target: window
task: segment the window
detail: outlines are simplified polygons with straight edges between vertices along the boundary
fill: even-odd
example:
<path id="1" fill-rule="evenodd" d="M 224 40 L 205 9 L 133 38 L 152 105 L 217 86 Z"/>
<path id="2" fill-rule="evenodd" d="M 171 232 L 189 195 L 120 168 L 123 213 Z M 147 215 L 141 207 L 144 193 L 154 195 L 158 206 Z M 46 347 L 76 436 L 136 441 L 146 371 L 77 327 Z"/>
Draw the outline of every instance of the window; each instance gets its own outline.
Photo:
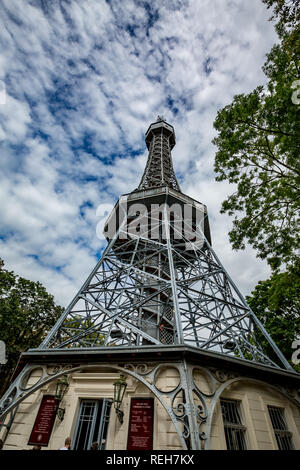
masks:
<path id="1" fill-rule="evenodd" d="M 240 403 L 235 400 L 224 400 L 226 399 L 220 401 L 224 426 L 224 429 L 227 447 L 228 450 L 245 450 L 246 448 L 245 434 L 246 428 L 242 423 L 241 418 L 240 407 Z"/>
<path id="2" fill-rule="evenodd" d="M 272 406 L 268 406 L 268 409 L 275 436 L 279 450 L 290 450 L 294 449 L 292 441 L 292 433 L 288 431 L 288 430 L 284 415 L 284 409 Z"/>
<path id="3" fill-rule="evenodd" d="M 73 450 L 90 450 L 92 442 L 98 442 L 99 445 L 98 450 L 104 450 L 106 446 L 106 441 L 111 405 L 111 400 L 105 399 L 101 400 L 82 400 L 78 417 L 75 433 Z"/>

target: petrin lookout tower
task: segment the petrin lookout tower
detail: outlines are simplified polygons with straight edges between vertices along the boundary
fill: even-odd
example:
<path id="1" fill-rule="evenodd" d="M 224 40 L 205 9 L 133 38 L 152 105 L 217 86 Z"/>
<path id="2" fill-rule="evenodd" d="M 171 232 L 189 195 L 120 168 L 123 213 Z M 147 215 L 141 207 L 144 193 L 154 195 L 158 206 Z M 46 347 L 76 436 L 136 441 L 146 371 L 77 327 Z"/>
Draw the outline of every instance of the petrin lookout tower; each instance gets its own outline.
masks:
<path id="1" fill-rule="evenodd" d="M 257 387 L 272 390 L 277 398 L 284 395 L 296 409 L 300 399 L 296 392 L 300 379 L 249 307 L 212 248 L 207 210 L 205 205 L 182 193 L 173 167 L 171 151 L 175 145 L 175 129 L 160 116 L 148 128 L 145 139 L 149 153 L 147 163 L 138 188 L 120 198 L 109 217 L 104 228 L 108 244 L 100 260 L 59 320 L 38 349 L 30 350 L 22 354 L 17 375 L 1 401 L 2 419 L 7 429 L 6 437 L 8 444 L 18 406 L 33 394 L 38 402 L 42 389 L 50 388 L 64 374 L 71 380 L 88 380 L 88 373 L 98 373 L 99 384 L 106 383 L 105 393 L 97 401 L 112 399 L 113 387 L 107 378 L 109 373 L 121 373 L 131 380 L 125 397 L 129 412 L 125 415 L 127 426 L 111 433 L 110 443 L 105 448 L 118 449 L 174 448 L 191 449 L 206 449 L 216 447 L 212 430 L 219 403 L 228 388 L 237 383 L 256 383 Z M 166 415 L 166 422 L 170 422 L 176 436 L 171 443 L 166 439 L 155 435 L 155 420 L 159 419 L 155 413 L 152 423 L 152 444 L 132 439 L 133 399 L 149 396 Z M 223 419 L 225 438 L 218 437 L 229 448 L 246 448 L 245 427 L 241 422 L 241 415 L 227 398 L 221 403 L 222 411 L 218 419 Z M 74 448 L 79 448 L 78 426 L 74 424 L 78 411 L 74 409 L 66 434 L 73 434 Z M 77 396 L 74 384 L 72 399 L 82 404 L 83 396 Z M 38 371 L 40 375 L 33 385 L 25 386 Z M 229 433 L 230 418 L 228 409 L 232 411 L 233 427 Z M 96 392 L 89 392 L 94 400 Z M 119 441 L 114 440 L 119 431 L 119 436 Z M 88 443 L 94 438 L 88 435 Z M 288 384 L 289 392 L 283 391 Z"/>

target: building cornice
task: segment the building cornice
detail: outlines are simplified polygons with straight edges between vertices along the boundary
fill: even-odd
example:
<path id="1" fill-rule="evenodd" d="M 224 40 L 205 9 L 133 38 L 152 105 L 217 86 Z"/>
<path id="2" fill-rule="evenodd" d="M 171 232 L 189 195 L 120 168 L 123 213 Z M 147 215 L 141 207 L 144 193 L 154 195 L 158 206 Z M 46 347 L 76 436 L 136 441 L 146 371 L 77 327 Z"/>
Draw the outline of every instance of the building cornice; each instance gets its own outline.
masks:
<path id="1" fill-rule="evenodd" d="M 64 363 L 68 362 L 72 363 L 77 362 L 91 364 L 91 363 L 116 362 L 130 362 L 151 361 L 170 362 L 178 360 L 186 359 L 200 366 L 235 371 L 244 376 L 279 383 L 300 388 L 300 374 L 295 372 L 262 364 L 255 363 L 234 357 L 225 356 L 222 354 L 184 345 L 164 345 L 164 347 L 157 346 L 121 347 L 82 348 L 58 349 L 37 349 L 29 350 L 21 355 L 18 368 L 22 368 L 27 363 Z"/>

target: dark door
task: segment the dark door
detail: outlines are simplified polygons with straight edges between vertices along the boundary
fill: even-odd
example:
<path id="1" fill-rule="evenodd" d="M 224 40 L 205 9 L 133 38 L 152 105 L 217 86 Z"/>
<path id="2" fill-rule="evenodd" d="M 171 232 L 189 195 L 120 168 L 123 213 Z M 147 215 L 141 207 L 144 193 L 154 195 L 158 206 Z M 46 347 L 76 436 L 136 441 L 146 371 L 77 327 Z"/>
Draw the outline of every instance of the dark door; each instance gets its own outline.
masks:
<path id="1" fill-rule="evenodd" d="M 109 420 L 111 405 L 111 400 L 107 399 L 99 400 L 86 399 L 81 401 L 72 448 L 75 450 L 90 450 L 92 442 L 98 442 L 99 446 L 98 447 L 99 450 L 105 449 L 106 443 Z"/>

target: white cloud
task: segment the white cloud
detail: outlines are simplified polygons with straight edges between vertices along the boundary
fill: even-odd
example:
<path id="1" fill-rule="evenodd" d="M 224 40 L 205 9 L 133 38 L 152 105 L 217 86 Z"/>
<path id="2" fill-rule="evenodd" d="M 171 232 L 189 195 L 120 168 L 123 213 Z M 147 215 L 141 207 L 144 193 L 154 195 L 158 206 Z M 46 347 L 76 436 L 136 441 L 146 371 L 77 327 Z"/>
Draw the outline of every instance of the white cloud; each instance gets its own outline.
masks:
<path id="1" fill-rule="evenodd" d="M 0 210 L 1 224 L 0 253 L 9 268 L 29 278 L 42 281 L 60 304 L 67 305 L 96 262 L 96 255 L 104 246 L 96 236 L 96 209 L 100 203 L 115 203 L 119 195 L 135 190 L 142 175 L 147 155 L 143 137 L 148 125 L 161 113 L 175 127 L 177 144 L 173 152 L 174 165 L 184 192 L 206 204 L 210 214 L 214 248 L 222 254 L 222 261 L 244 293 L 248 293 L 258 280 L 267 277 L 269 271 L 265 263 L 256 259 L 254 251 L 232 252 L 227 235 L 231 222 L 229 218 L 219 214 L 220 205 L 230 189 L 227 184 L 215 183 L 213 169 L 215 149 L 210 142 L 214 134 L 213 123 L 218 109 L 231 102 L 235 94 L 250 91 L 265 80 L 261 67 L 276 37 L 265 7 L 260 0 L 209 0 L 136 2 L 132 0 L 106 2 L 74 0 L 70 3 L 29 1 L 25 8 L 16 0 L 4 0 L 0 21 L 0 78 L 6 83 L 7 103 L 0 106 L 1 180 L 0 191 L 1 203 Z"/>
<path id="2" fill-rule="evenodd" d="M 5 99 L 5 103 L 0 105 L 0 120 L 2 132 L 2 140 L 7 140 L 13 144 L 20 142 L 26 135 L 29 123 L 31 122 L 29 105 L 25 102 L 18 100 L 6 93 Z"/>

